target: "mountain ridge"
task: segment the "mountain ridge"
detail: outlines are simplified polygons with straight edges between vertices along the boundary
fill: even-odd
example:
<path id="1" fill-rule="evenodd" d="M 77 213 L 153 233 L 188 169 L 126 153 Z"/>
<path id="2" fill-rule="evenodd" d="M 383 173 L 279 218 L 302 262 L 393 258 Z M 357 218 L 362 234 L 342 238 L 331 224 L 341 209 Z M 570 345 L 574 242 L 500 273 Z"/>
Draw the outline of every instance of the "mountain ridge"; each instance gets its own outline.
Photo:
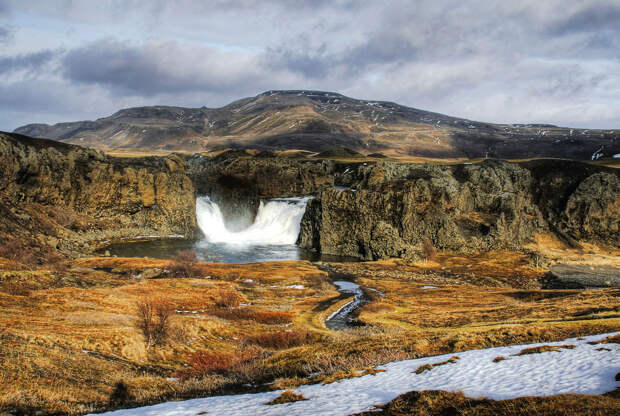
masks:
<path id="1" fill-rule="evenodd" d="M 29 124 L 15 129 L 16 133 L 98 148 L 102 150 L 129 149 L 181 151 L 207 151 L 225 148 L 248 148 L 262 150 L 303 150 L 319 152 L 339 147 L 347 147 L 364 154 L 381 152 L 392 157 L 474 158 L 483 157 L 512 158 L 557 157 L 583 160 L 610 156 L 620 153 L 620 130 L 579 129 L 543 124 L 496 124 L 465 119 L 405 106 L 389 101 L 359 100 L 332 92 L 304 90 L 270 90 L 252 97 L 242 98 L 220 108 L 192 108 L 158 105 L 122 109 L 107 117 L 91 120 L 53 124 Z"/>

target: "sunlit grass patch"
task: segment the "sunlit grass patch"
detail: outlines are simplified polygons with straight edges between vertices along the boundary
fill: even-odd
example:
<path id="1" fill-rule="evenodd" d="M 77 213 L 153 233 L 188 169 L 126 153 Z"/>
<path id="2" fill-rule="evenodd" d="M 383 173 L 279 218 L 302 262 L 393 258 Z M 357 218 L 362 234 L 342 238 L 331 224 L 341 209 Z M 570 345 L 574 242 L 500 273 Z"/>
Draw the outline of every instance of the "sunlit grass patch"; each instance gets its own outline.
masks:
<path id="1" fill-rule="evenodd" d="M 425 371 L 429 371 L 436 367 L 452 363 L 454 363 L 460 359 L 460 357 L 458 356 L 454 356 L 445 361 L 431 364 L 425 364 L 421 366 L 412 373 L 419 374 L 421 374 L 425 372 Z"/>
<path id="2" fill-rule="evenodd" d="M 283 392 L 280 396 L 269 402 L 265 403 L 267 405 L 274 405 L 294 402 L 308 400 L 308 399 L 301 394 L 296 393 L 290 390 L 288 390 Z"/>
<path id="3" fill-rule="evenodd" d="M 522 350 L 518 353 L 512 355 L 518 356 L 534 354 L 548 352 L 557 352 L 563 349 L 574 349 L 576 345 L 543 345 L 534 347 L 526 348 Z"/>

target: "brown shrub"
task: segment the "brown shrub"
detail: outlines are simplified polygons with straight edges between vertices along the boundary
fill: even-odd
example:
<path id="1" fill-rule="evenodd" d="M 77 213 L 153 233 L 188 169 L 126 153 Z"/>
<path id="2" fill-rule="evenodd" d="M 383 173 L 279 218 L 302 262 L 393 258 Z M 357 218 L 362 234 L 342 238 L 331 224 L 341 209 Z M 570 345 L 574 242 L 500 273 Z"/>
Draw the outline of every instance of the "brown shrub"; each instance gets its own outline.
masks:
<path id="1" fill-rule="evenodd" d="M 112 406 L 118 406 L 126 404 L 133 399 L 129 391 L 128 387 L 122 380 L 116 383 L 114 388 L 110 395 L 109 399 L 109 404 Z"/>
<path id="2" fill-rule="evenodd" d="M 37 255 L 33 251 L 33 250 L 26 246 L 20 241 L 15 239 L 0 243 L 0 256 L 9 260 L 20 263 L 28 268 L 29 268 L 37 263 Z"/>
<path id="3" fill-rule="evenodd" d="M 274 405 L 287 403 L 299 401 L 309 400 L 301 394 L 298 394 L 290 390 L 285 390 L 280 396 L 269 402 L 265 403 L 267 405 Z"/>
<path id="4" fill-rule="evenodd" d="M 437 252 L 437 251 L 432 242 L 429 238 L 424 238 L 422 244 L 422 254 L 421 252 L 422 257 L 426 260 L 431 260 L 436 256 Z"/>
<path id="5" fill-rule="evenodd" d="M 269 311 L 255 311 L 251 319 L 259 323 L 270 324 L 283 324 L 292 323 L 295 314 L 291 312 Z"/>
<path id="6" fill-rule="evenodd" d="M 143 334 L 147 348 L 153 345 L 164 345 L 168 340 L 170 334 L 171 324 L 170 320 L 174 313 L 174 308 L 170 304 L 163 300 L 158 298 L 147 298 L 137 302 L 137 319 L 135 325 Z"/>
<path id="7" fill-rule="evenodd" d="M 234 290 L 219 290 L 215 304 L 215 305 L 221 308 L 237 308 L 242 303 L 247 302 L 247 299 L 240 293 Z"/>
<path id="8" fill-rule="evenodd" d="M 265 324 L 283 324 L 292 323 L 295 314 L 290 312 L 268 311 L 258 311 L 247 308 L 220 308 L 218 309 L 214 309 L 208 312 L 211 314 L 227 320 L 249 320 Z"/>
<path id="9" fill-rule="evenodd" d="M 506 358 L 502 356 L 498 356 L 493 359 L 493 363 L 496 363 L 501 361 L 506 360 Z"/>
<path id="10" fill-rule="evenodd" d="M 271 332 L 261 334 L 246 338 L 247 342 L 253 343 L 265 348 L 280 349 L 289 348 L 311 343 L 317 340 L 317 336 L 310 331 L 302 330 L 289 330 L 285 331 Z"/>
<path id="11" fill-rule="evenodd" d="M 197 254 L 194 250 L 181 250 L 172 258 L 172 262 L 169 267 L 171 277 L 177 277 L 190 278 L 200 274 L 200 269 L 196 266 L 199 260 Z"/>
<path id="12" fill-rule="evenodd" d="M 252 379 L 255 375 L 256 368 L 255 361 L 262 359 L 266 357 L 265 351 L 259 347 L 251 347 L 235 353 L 219 353 L 208 351 L 197 351 L 191 354 L 188 361 L 189 368 L 179 373 L 179 377 L 183 380 L 194 378 L 200 378 L 215 374 L 230 376 L 245 380 Z"/>

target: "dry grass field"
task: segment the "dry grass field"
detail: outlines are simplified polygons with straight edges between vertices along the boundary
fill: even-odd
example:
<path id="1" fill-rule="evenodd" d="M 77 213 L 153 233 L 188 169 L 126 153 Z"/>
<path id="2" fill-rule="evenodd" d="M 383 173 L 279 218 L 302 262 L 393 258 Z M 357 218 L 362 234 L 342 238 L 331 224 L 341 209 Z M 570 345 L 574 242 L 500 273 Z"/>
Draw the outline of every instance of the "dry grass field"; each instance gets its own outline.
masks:
<path id="1" fill-rule="evenodd" d="M 440 253 L 434 259 L 409 265 L 398 260 L 367 263 L 319 264 L 320 268 L 306 261 L 230 265 L 130 258 L 88 258 L 27 268 L 13 261 L 0 260 L 0 412 L 20 409 L 27 413 L 42 409 L 48 413 L 74 414 L 218 393 L 288 388 L 308 383 L 325 383 L 375 372 L 375 366 L 390 361 L 501 345 L 560 340 L 568 337 L 613 331 L 620 329 L 620 289 L 582 290 L 540 290 L 536 283 L 546 270 L 531 266 L 525 253 L 494 252 L 466 257 Z M 363 307 L 358 318 L 367 325 L 344 331 L 329 331 L 323 324 L 328 314 L 346 301 L 329 281 L 342 277 L 353 279 L 365 288 L 373 301 Z M 153 312 L 146 321 L 160 336 L 146 342 L 143 307 L 149 304 Z"/>

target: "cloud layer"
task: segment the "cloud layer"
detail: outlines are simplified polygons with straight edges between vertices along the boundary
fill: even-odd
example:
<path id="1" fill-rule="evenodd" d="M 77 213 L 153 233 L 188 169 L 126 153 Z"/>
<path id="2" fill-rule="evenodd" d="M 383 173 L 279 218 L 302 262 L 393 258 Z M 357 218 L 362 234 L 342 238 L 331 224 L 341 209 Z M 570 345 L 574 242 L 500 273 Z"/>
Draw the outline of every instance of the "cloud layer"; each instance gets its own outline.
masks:
<path id="1" fill-rule="evenodd" d="M 0 45 L 8 46 L 0 50 L 0 129 L 9 130 L 29 122 L 54 122 L 106 116 L 122 107 L 159 104 L 214 107 L 270 89 L 315 89 L 336 91 L 353 97 L 396 101 L 406 105 L 482 121 L 503 122 L 544 122 L 581 127 L 620 128 L 620 3 L 616 0 L 580 1 L 576 0 L 522 1 L 443 0 L 432 2 L 390 1 L 264 1 L 242 0 L 203 2 L 182 1 L 105 1 L 93 2 L 0 0 Z"/>

